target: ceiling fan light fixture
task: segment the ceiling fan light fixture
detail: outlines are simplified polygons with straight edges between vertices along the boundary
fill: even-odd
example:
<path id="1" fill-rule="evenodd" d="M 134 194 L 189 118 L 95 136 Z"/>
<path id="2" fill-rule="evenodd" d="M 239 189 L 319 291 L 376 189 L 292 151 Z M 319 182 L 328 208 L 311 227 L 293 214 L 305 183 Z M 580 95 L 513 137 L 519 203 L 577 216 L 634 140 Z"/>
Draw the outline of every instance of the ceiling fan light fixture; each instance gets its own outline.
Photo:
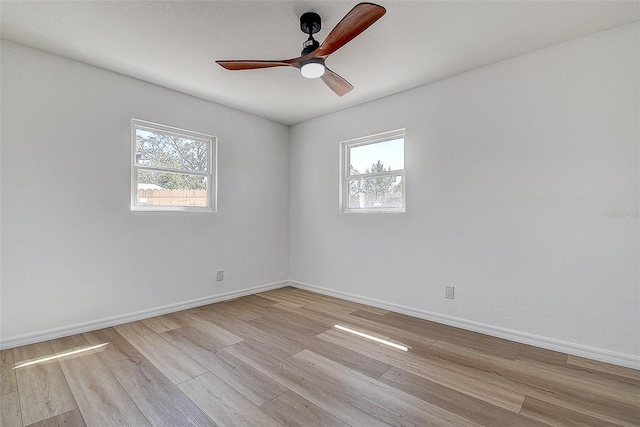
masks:
<path id="1" fill-rule="evenodd" d="M 300 28 L 302 32 L 308 35 L 308 39 L 303 43 L 303 49 L 299 57 L 279 60 L 220 60 L 215 62 L 227 70 L 246 70 L 288 66 L 300 69 L 302 75 L 306 78 L 317 78 L 322 77 L 323 82 L 338 96 L 343 96 L 354 88 L 351 84 L 331 70 L 325 67 L 325 62 L 329 56 L 358 36 L 383 16 L 387 12 L 384 7 L 368 2 L 362 2 L 353 7 L 338 23 L 325 38 L 322 44 L 318 43 L 312 36 L 321 30 L 321 18 L 317 13 L 309 12 L 302 14 L 300 18 Z"/>
<path id="2" fill-rule="evenodd" d="M 325 68 L 324 61 L 319 58 L 312 58 L 302 64 L 300 68 L 302 76 L 306 78 L 318 78 L 322 76 L 325 72 Z"/>

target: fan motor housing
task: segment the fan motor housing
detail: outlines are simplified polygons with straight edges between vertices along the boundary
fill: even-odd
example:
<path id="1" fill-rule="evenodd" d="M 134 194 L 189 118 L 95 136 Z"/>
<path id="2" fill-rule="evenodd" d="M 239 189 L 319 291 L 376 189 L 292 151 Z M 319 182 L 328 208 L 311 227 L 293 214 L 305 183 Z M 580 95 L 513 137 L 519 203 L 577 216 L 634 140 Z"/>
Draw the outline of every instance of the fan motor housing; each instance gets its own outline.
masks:
<path id="1" fill-rule="evenodd" d="M 320 31 L 321 27 L 321 17 L 316 13 L 312 12 L 308 12 L 303 14 L 300 18 L 300 25 L 301 31 L 307 34 L 311 35 L 316 33 Z"/>

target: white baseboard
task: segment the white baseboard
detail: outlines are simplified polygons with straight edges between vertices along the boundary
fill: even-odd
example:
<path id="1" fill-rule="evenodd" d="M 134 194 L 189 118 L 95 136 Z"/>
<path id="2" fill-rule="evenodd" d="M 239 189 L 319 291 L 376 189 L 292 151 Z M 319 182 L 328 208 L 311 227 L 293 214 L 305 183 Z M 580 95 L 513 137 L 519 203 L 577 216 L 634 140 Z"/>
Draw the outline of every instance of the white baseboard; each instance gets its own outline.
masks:
<path id="1" fill-rule="evenodd" d="M 291 286 L 331 296 L 380 308 L 443 324 L 492 336 L 568 354 L 640 370 L 640 357 L 611 351 L 527 333 L 445 315 L 356 295 L 295 281 L 289 281 Z"/>
<path id="2" fill-rule="evenodd" d="M 225 293 L 182 302 L 126 314 L 111 317 L 47 330 L 39 332 L 4 338 L 0 339 L 0 350 L 36 343 L 105 328 L 157 316 L 213 303 L 279 288 L 289 286 L 291 282 L 283 281 Z"/>

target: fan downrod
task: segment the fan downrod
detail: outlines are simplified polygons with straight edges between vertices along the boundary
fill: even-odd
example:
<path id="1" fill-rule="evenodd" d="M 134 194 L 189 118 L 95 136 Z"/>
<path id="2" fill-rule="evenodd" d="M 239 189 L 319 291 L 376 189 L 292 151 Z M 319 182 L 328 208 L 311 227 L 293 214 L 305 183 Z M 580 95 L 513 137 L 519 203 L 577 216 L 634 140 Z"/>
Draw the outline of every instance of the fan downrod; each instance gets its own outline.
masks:
<path id="1" fill-rule="evenodd" d="M 303 44 L 303 49 L 300 55 L 304 56 L 316 50 L 319 46 L 319 42 L 313 38 L 313 34 L 317 33 L 321 28 L 321 20 L 320 16 L 316 13 L 308 12 L 303 14 L 300 18 L 300 27 L 303 32 L 309 35 L 309 37 Z"/>

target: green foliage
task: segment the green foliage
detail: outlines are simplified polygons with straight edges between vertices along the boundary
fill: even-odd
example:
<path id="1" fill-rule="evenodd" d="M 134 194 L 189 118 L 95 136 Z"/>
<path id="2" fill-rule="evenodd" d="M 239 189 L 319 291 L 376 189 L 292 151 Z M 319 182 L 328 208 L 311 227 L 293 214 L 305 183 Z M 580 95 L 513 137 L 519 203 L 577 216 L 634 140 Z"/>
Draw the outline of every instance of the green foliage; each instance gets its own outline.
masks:
<path id="1" fill-rule="evenodd" d="M 148 132 L 139 132 L 136 136 L 136 159 L 139 166 L 159 167 L 173 169 L 183 172 L 179 173 L 162 172 L 153 170 L 139 169 L 138 182 L 157 185 L 166 189 L 206 189 L 206 179 L 201 176 L 184 173 L 190 171 L 207 172 L 208 145 L 204 142 L 174 136 Z"/>
<path id="2" fill-rule="evenodd" d="M 397 176 L 393 176 L 374 177 L 370 177 L 363 176 L 362 178 L 349 181 L 349 203 L 351 207 L 378 207 L 382 206 L 387 207 L 400 206 L 402 195 L 402 183 Z M 386 168 L 380 159 L 370 167 L 365 170 L 364 175 L 390 171 L 391 167 Z M 350 175 L 360 175 L 361 173 L 350 164 Z"/>
<path id="3" fill-rule="evenodd" d="M 357 180 L 348 180 L 349 190 L 349 203 L 351 206 L 355 202 L 359 202 L 359 198 L 361 193 L 363 193 L 362 184 L 362 180 L 355 179 Z M 350 165 L 350 175 L 357 175 L 362 174 L 358 170 L 353 167 L 353 165 Z"/>
<path id="4" fill-rule="evenodd" d="M 206 179 L 202 176 L 179 174 L 161 172 L 149 170 L 139 170 L 138 181 L 139 183 L 154 184 L 166 189 L 206 189 Z"/>

